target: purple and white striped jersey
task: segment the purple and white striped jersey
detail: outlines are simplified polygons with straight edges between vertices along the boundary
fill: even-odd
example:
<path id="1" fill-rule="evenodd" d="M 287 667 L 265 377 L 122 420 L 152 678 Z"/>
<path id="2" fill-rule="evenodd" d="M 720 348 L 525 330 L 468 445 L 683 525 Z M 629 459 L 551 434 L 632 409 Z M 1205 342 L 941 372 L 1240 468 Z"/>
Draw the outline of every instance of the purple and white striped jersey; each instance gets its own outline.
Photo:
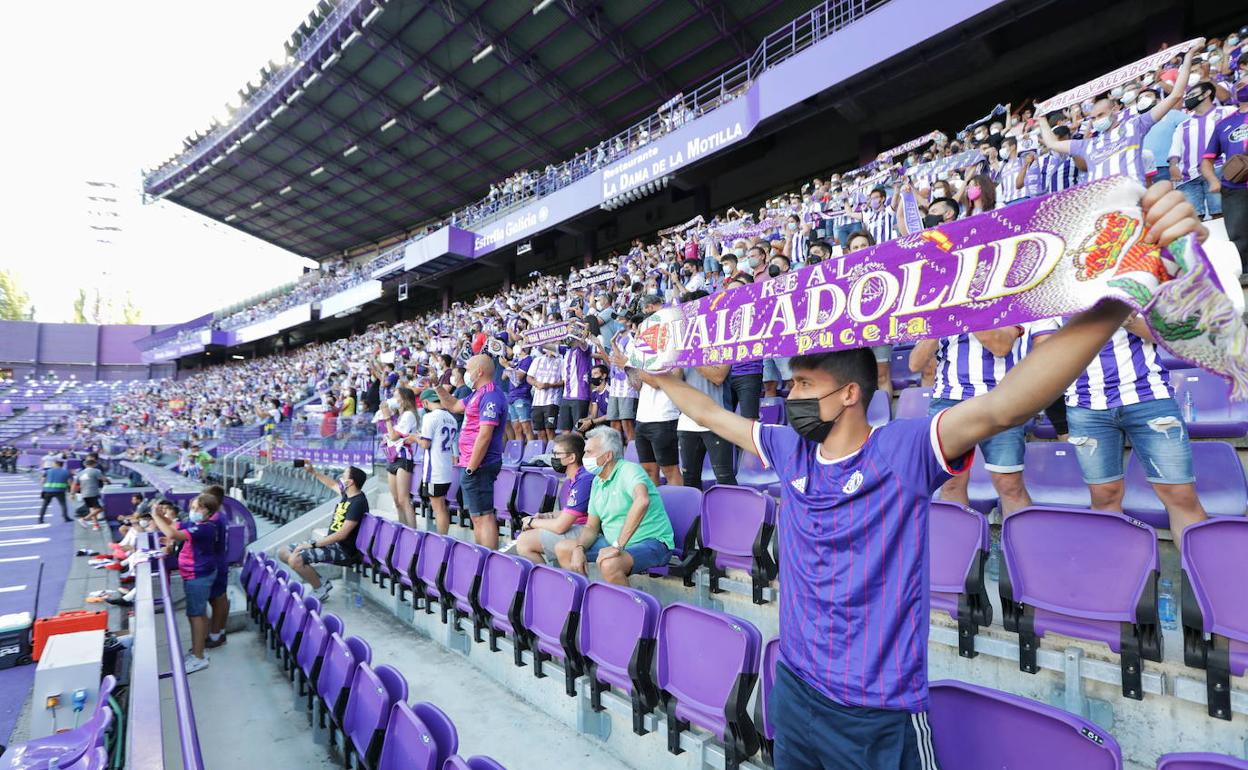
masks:
<path id="1" fill-rule="evenodd" d="M 587 400 L 589 396 L 589 376 L 592 363 L 591 354 L 588 347 L 571 346 L 565 353 L 562 364 L 563 398 L 571 400 Z"/>
<path id="2" fill-rule="evenodd" d="M 1088 139 L 1070 140 L 1071 156 L 1083 157 L 1088 167 L 1088 181 L 1094 181 L 1114 175 L 1126 175 L 1144 184 L 1146 170 L 1143 159 L 1144 137 L 1155 123 L 1150 111 L 1126 119 L 1107 131 Z"/>
<path id="3" fill-rule="evenodd" d="M 562 361 L 558 356 L 542 352 L 534 357 L 527 373 L 527 379 L 533 384 L 542 383 L 549 384 L 559 382 L 561 377 Z M 532 406 L 545 406 L 557 403 L 559 395 L 558 389 L 533 387 Z"/>
<path id="4" fill-rule="evenodd" d="M 631 398 L 636 399 L 639 395 L 638 390 L 630 386 L 624 368 L 611 364 L 608 388 L 608 394 L 610 398 Z M 611 343 L 613 350 L 617 352 L 622 352 L 631 340 L 631 332 L 621 331 L 616 334 Z"/>
<path id="5" fill-rule="evenodd" d="M 991 390 L 1021 358 L 1020 340 L 1016 340 L 1009 354 L 1004 357 L 996 357 L 972 332 L 944 337 L 939 340 L 936 352 L 936 369 L 932 397 L 960 401 L 984 394 Z"/>
<path id="6" fill-rule="evenodd" d="M 997 183 L 998 202 L 1002 204 L 1012 203 L 1026 196 L 1024 189 L 1017 184 L 1017 176 L 1024 166 L 1021 158 L 1015 157 L 1004 163 L 1001 167 Z"/>
<path id="7" fill-rule="evenodd" d="M 1155 345 L 1129 332 L 1124 328 L 1119 328 L 1087 368 L 1065 392 L 1066 405 L 1099 410 L 1111 409 L 1148 401 L 1172 398 L 1165 373 L 1158 359 Z M 1060 318 L 1032 323 L 1030 337 L 1035 338 L 1055 331 L 1062 325 Z"/>
<path id="8" fill-rule="evenodd" d="M 1236 109 L 1232 107 L 1220 107 L 1214 106 L 1203 116 L 1193 114 L 1178 125 L 1173 135 L 1168 159 L 1177 159 L 1184 182 L 1198 178 L 1200 174 L 1199 166 L 1215 127 L 1220 120 L 1234 113 Z"/>
<path id="9" fill-rule="evenodd" d="M 873 238 L 877 244 L 893 240 L 897 237 L 896 217 L 893 211 L 885 206 L 878 210 L 867 209 L 863 213 L 863 225 Z"/>
<path id="10" fill-rule="evenodd" d="M 1078 168 L 1073 158 L 1051 151 L 1040 157 L 1046 193 L 1057 192 L 1068 189 L 1084 181 L 1085 174 Z"/>
<path id="11" fill-rule="evenodd" d="M 819 444 L 802 439 L 791 427 L 754 423 L 754 446 L 765 467 L 774 468 L 782 483 L 781 505 L 778 521 L 782 579 L 779 608 L 780 650 L 785 664 L 805 682 L 836 703 L 917 713 L 928 709 L 927 642 L 929 624 L 928 519 L 931 494 L 954 473 L 970 467 L 973 450 L 955 463 L 947 463 L 939 446 L 936 425 L 942 414 L 932 418 L 895 420 L 874 430 L 856 453 L 832 461 L 821 457 Z"/>
<path id="12" fill-rule="evenodd" d="M 1027 197 L 1038 197 L 1046 192 L 1046 185 L 1044 161 L 1044 156 L 1037 156 L 1027 167 L 1024 177 L 1022 192 Z"/>

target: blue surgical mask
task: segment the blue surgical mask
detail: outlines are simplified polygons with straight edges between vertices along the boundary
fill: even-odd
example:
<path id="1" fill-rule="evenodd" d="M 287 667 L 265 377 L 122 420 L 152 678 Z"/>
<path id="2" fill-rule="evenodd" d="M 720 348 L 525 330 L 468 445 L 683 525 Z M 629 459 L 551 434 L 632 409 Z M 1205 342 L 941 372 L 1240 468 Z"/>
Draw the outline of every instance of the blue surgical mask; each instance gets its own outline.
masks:
<path id="1" fill-rule="evenodd" d="M 337 481 L 337 485 L 340 492 L 345 494 L 347 487 L 347 483 L 339 479 Z"/>
<path id="2" fill-rule="evenodd" d="M 1111 128 L 1113 120 L 1111 116 L 1102 116 L 1104 117 L 1094 119 L 1092 122 L 1092 126 L 1095 131 L 1099 133 L 1103 133 Z"/>
<path id="3" fill-rule="evenodd" d="M 466 386 L 470 388 L 474 388 L 474 376 L 472 372 L 465 372 L 464 377 L 464 382 Z"/>
<path id="4" fill-rule="evenodd" d="M 587 472 L 596 476 L 602 471 L 602 467 L 599 463 L 597 457 L 585 456 L 583 458 L 583 466 Z"/>
<path id="5" fill-rule="evenodd" d="M 204 519 L 204 515 L 202 512 L 193 510 L 188 515 L 189 520 L 193 523 L 201 523 Z"/>

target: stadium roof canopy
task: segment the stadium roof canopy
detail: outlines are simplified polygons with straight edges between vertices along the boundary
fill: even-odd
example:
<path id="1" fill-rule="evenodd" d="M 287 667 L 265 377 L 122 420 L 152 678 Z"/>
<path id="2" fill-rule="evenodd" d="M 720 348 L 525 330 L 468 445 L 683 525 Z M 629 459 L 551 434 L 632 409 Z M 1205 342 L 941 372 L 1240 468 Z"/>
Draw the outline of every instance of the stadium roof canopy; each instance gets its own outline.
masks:
<path id="1" fill-rule="evenodd" d="M 538 170 L 566 159 L 629 126 L 681 92 L 751 55 L 763 36 L 810 7 L 814 0 L 340 0 L 335 4 L 324 0 L 287 45 L 288 62 L 265 68 L 261 84 L 241 89 L 242 104 L 228 122 L 185 140 L 183 152 L 146 175 L 143 186 L 149 198 L 164 198 L 297 253 L 317 259 L 403 235 L 484 196 L 490 184 L 523 169 Z"/>

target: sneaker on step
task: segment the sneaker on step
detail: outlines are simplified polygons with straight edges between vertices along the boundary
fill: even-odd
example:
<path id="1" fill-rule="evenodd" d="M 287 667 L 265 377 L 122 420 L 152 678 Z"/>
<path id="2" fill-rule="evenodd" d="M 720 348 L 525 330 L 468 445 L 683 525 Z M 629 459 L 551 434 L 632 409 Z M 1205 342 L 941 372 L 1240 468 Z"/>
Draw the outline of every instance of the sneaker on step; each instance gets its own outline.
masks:
<path id="1" fill-rule="evenodd" d="M 205 643 L 205 648 L 217 648 L 227 643 L 227 635 L 223 632 L 220 637 L 215 640 L 210 636 Z"/>
<path id="2" fill-rule="evenodd" d="M 333 585 L 330 580 L 327 579 L 322 581 L 321 586 L 317 589 L 314 590 L 314 595 L 320 602 L 325 602 L 332 589 Z"/>
<path id="3" fill-rule="evenodd" d="M 88 529 L 90 526 L 90 522 L 85 519 L 78 519 L 78 523 L 85 529 Z"/>
<path id="4" fill-rule="evenodd" d="M 200 658 L 193 655 L 187 655 L 185 659 L 185 673 L 190 674 L 199 671 L 208 667 L 210 662 L 207 656 Z"/>
<path id="5" fill-rule="evenodd" d="M 98 523 L 94 523 L 91 528 L 94 531 L 100 531 L 101 527 Z"/>

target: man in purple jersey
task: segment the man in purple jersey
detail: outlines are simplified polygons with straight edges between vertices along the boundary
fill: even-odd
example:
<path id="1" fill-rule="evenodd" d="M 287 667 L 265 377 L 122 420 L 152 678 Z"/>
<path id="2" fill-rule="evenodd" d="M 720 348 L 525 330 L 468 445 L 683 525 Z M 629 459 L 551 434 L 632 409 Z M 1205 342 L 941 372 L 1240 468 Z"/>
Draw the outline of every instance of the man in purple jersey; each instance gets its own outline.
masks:
<path id="1" fill-rule="evenodd" d="M 499 534 L 493 499 L 493 486 L 501 468 L 507 408 L 506 398 L 494 383 L 494 362 L 488 355 L 478 354 L 469 359 L 466 365 L 465 384 L 472 389 L 471 395 L 461 401 L 441 385 L 437 391 L 441 402 L 450 412 L 464 414 L 464 420 L 459 437 L 460 486 L 464 504 L 472 519 L 474 538 L 477 543 L 493 550 L 497 550 Z"/>
<path id="2" fill-rule="evenodd" d="M 1141 183 L 1146 183 L 1143 155 L 1144 139 L 1150 128 L 1182 101 L 1185 85 L 1176 85 L 1168 95 L 1144 113 L 1135 114 L 1133 110 L 1113 111 L 1113 102 L 1105 95 L 1095 101 L 1091 116 L 1095 134 L 1091 139 L 1061 140 L 1055 136 L 1046 120 L 1042 118 L 1038 121 L 1041 141 L 1053 151 L 1085 160 L 1088 168 L 1088 180 L 1095 180 L 1118 174 L 1130 176 Z M 1185 55 L 1175 84 L 1187 84 L 1194 53 L 1204 46 L 1203 38 L 1197 40 L 1195 46 Z"/>
<path id="3" fill-rule="evenodd" d="M 558 407 L 557 432 L 561 433 L 573 430 L 578 423 L 588 415 L 589 407 L 589 378 L 592 361 L 590 347 L 584 339 L 570 336 L 566 341 L 567 347 L 562 360 L 561 376 L 563 383 L 562 398 Z"/>
<path id="4" fill-rule="evenodd" d="M 1215 174 L 1215 161 L 1222 157 L 1229 161 L 1234 156 L 1248 154 L 1248 75 L 1244 75 L 1237 80 L 1235 92 L 1239 107 L 1236 112 L 1217 122 L 1201 161 L 1200 169 L 1209 193 L 1220 193 L 1227 234 L 1239 251 L 1242 264 L 1241 285 L 1248 285 L 1248 203 L 1248 179 L 1227 179 L 1225 169 Z"/>
<path id="5" fill-rule="evenodd" d="M 1129 307 L 1110 300 L 1070 320 L 1054 339 L 1022 360 L 989 393 L 962 401 L 933 417 L 895 421 L 872 429 L 865 412 L 875 388 L 875 362 L 868 349 L 799 356 L 792 360 L 794 387 L 786 402 L 789 426 L 765 426 L 730 412 L 674 375 L 640 374 L 645 383 L 664 390 L 682 412 L 775 468 L 783 484 L 779 528 L 781 562 L 780 653 L 776 684 L 768 703 L 770 722 L 776 726 L 774 766 L 785 769 L 927 770 L 936 766 L 927 721 L 928 542 L 927 519 L 931 493 L 953 474 L 968 470 L 975 445 L 997 433 L 1021 424 L 1055 399 L 1081 373 L 1130 314 Z M 1166 244 L 1190 232 L 1205 233 L 1191 206 L 1167 181 L 1151 187 L 1144 196 L 1145 240 Z"/>

